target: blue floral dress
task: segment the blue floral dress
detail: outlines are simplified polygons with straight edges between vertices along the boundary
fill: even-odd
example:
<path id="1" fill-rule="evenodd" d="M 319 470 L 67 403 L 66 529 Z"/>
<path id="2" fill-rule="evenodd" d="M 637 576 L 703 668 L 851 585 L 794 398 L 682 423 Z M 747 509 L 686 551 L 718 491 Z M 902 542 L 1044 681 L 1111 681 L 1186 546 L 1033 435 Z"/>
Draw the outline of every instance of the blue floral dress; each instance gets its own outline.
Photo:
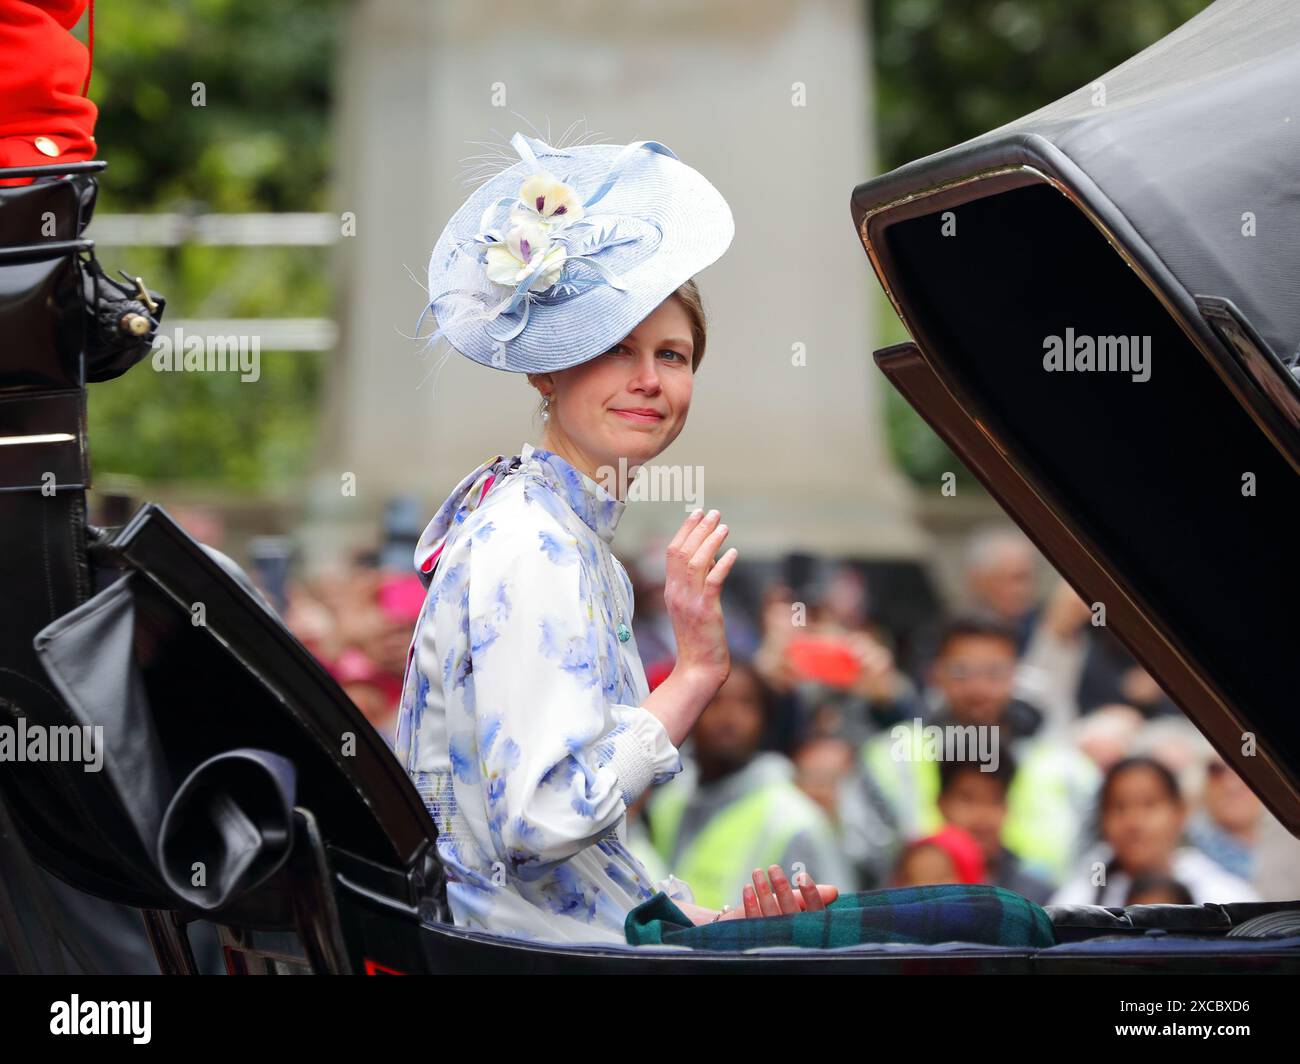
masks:
<path id="1" fill-rule="evenodd" d="M 459 926 L 548 941 L 624 941 L 626 912 L 660 890 L 689 902 L 690 890 L 672 876 L 657 883 L 627 847 L 625 810 L 653 783 L 666 782 L 683 766 L 664 726 L 641 706 L 649 692 L 634 636 L 619 641 L 617 601 L 629 627 L 632 616 L 632 583 L 609 548 L 626 503 L 555 453 L 524 443 L 520 457 L 491 459 L 465 477 L 431 521 L 416 550 L 416 567 L 429 586 L 408 657 L 395 746 L 436 824 L 453 920 Z"/>

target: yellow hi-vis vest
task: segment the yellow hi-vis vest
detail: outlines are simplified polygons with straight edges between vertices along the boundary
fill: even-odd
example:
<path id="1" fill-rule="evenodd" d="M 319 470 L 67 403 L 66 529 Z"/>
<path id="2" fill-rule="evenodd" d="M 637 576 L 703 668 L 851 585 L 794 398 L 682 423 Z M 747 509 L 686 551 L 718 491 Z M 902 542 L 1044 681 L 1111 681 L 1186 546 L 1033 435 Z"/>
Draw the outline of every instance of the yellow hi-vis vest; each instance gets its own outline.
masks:
<path id="1" fill-rule="evenodd" d="M 739 905 L 742 887 L 749 881 L 753 868 L 780 862 L 792 838 L 801 831 L 819 829 L 825 814 L 790 781 L 778 780 L 766 784 L 736 800 L 714 815 L 692 840 L 675 863 L 672 859 L 680 826 L 690 795 L 687 788 L 666 787 L 650 806 L 647 817 L 653 844 L 664 861 L 674 865 L 672 873 L 689 884 L 698 905 L 718 909 L 724 904 Z"/>

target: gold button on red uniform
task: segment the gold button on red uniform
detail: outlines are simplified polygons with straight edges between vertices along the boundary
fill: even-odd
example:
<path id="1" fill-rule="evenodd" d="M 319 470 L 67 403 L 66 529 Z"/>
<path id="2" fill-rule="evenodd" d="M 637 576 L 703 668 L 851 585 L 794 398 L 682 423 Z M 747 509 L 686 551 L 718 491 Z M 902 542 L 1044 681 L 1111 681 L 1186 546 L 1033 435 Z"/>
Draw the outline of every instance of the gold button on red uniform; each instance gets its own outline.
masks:
<path id="1" fill-rule="evenodd" d="M 93 20 L 93 0 L 5 0 L 0 5 L 0 100 L 5 101 L 0 113 L 0 167 L 47 165 L 53 160 L 81 161 L 93 158 L 96 150 L 92 134 L 97 115 L 97 105 L 85 94 L 92 57 L 87 45 L 71 34 L 90 5 Z M 0 185 L 28 184 L 31 178 L 0 179 Z"/>

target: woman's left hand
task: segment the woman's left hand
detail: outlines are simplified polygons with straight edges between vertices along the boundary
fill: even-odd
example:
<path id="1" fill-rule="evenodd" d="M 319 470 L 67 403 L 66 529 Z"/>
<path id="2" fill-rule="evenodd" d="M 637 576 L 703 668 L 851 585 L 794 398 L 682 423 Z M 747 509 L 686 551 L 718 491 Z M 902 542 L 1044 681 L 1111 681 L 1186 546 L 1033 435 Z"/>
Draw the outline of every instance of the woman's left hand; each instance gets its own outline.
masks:
<path id="1" fill-rule="evenodd" d="M 837 886 L 826 884 L 814 884 L 812 878 L 805 872 L 799 873 L 793 886 L 779 864 L 769 865 L 767 875 L 759 868 L 752 873 L 753 885 L 746 885 L 742 892 L 742 907 L 726 909 L 719 916 L 717 911 L 679 902 L 678 907 L 698 926 L 714 922 L 779 915 L 825 909 L 827 904 L 837 899 L 839 892 Z"/>
<path id="2" fill-rule="evenodd" d="M 776 916 L 814 910 L 822 910 L 839 896 L 838 887 L 827 884 L 816 884 L 806 872 L 799 873 L 793 886 L 779 864 L 769 865 L 766 876 L 760 868 L 753 871 L 753 885 L 746 885 L 742 892 L 742 907 L 727 910 L 719 917 L 719 921 Z"/>
<path id="3" fill-rule="evenodd" d="M 822 910 L 839 896 L 838 888 L 828 884 L 816 885 L 807 872 L 798 872 L 794 890 L 781 865 L 773 864 L 768 867 L 766 877 L 760 868 L 752 872 L 753 884 L 744 886 L 742 893 L 745 918 L 774 916 L 812 910 Z"/>

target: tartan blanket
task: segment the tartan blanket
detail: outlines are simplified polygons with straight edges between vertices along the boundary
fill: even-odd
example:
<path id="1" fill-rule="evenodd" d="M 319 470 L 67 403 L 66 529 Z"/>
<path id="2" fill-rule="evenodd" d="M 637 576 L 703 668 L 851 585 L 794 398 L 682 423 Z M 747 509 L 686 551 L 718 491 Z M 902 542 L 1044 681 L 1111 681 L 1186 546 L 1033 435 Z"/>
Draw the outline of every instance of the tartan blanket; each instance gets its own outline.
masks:
<path id="1" fill-rule="evenodd" d="M 983 885 L 948 884 L 845 893 L 822 910 L 762 918 L 725 921 L 701 926 L 694 925 L 663 891 L 629 911 L 625 923 L 625 935 L 630 945 L 670 945 L 694 948 L 737 951 L 774 946 L 830 948 L 873 943 L 930 944 L 953 942 L 1038 948 L 1056 945 L 1053 925 L 1044 908 L 1005 888 Z"/>

